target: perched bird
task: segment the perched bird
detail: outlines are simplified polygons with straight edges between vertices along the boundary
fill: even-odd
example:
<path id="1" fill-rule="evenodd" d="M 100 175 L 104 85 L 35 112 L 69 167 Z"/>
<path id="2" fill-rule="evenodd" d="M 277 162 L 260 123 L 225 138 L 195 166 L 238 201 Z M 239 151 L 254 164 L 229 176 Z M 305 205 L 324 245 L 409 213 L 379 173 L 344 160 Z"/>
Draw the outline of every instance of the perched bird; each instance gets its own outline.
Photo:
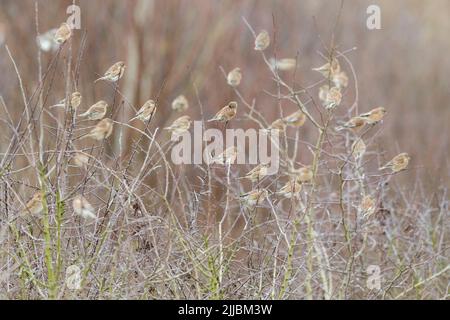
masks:
<path id="1" fill-rule="evenodd" d="M 313 68 L 312 70 L 321 73 L 324 77 L 328 79 L 337 74 L 340 72 L 340 65 L 338 60 L 337 59 L 333 59 L 332 63 L 328 62 L 322 66 L 317 68 Z"/>
<path id="2" fill-rule="evenodd" d="M 80 105 L 82 100 L 82 96 L 80 92 L 75 92 L 71 94 L 70 101 L 68 105 L 68 106 L 74 110 L 76 110 L 79 106 Z M 66 99 L 63 99 L 57 104 L 50 107 L 50 108 L 59 107 L 65 107 L 66 105 Z"/>
<path id="3" fill-rule="evenodd" d="M 362 139 L 360 138 L 359 137 L 352 145 L 352 153 L 353 157 L 357 160 L 361 158 L 365 154 L 366 150 L 366 145 Z"/>
<path id="4" fill-rule="evenodd" d="M 80 168 L 87 168 L 87 166 L 89 162 L 89 157 L 85 154 L 81 152 L 76 152 L 74 156 L 73 157 L 73 161 L 74 165 Z"/>
<path id="5" fill-rule="evenodd" d="M 365 119 L 368 124 L 375 124 L 383 120 L 384 116 L 386 113 L 387 112 L 385 108 L 383 107 L 378 107 L 374 109 L 367 113 L 361 114 L 360 117 Z"/>
<path id="6" fill-rule="evenodd" d="M 274 70 L 283 71 L 287 71 L 291 70 L 295 68 L 297 64 L 297 60 L 292 58 L 288 58 L 278 59 L 279 60 L 272 58 L 269 61 L 270 64 L 272 69 Z"/>
<path id="7" fill-rule="evenodd" d="M 297 180 L 299 179 L 290 179 L 282 188 L 281 186 L 280 190 L 276 193 L 286 198 L 290 199 L 294 197 L 298 197 L 299 196 L 302 189 L 302 184 Z"/>
<path id="8" fill-rule="evenodd" d="M 80 117 L 85 117 L 89 119 L 90 120 L 101 120 L 106 115 L 107 111 L 108 105 L 105 101 L 101 100 L 96 103 L 89 108 L 86 112 L 79 115 L 77 116 Z"/>
<path id="9" fill-rule="evenodd" d="M 63 44 L 64 43 L 71 37 L 72 33 L 72 31 L 70 27 L 67 23 L 62 23 L 61 25 L 56 32 L 54 36 L 54 40 L 59 44 Z"/>
<path id="10" fill-rule="evenodd" d="M 263 129 L 263 132 L 267 134 L 273 133 L 271 132 L 273 131 L 277 131 L 280 133 L 282 133 L 286 131 L 286 127 L 287 127 L 285 122 L 284 119 L 276 119 L 267 129 Z"/>
<path id="11" fill-rule="evenodd" d="M 74 198 L 74 199 L 72 204 L 74 212 L 78 215 L 85 219 L 97 219 L 96 214 L 95 216 L 95 211 L 92 205 L 88 202 L 86 198 L 80 195 L 79 195 Z"/>
<path id="12" fill-rule="evenodd" d="M 170 126 L 164 129 L 170 131 L 172 134 L 172 139 L 176 139 L 189 130 L 191 125 L 191 118 L 188 116 L 182 116 L 174 121 L 171 126 Z"/>
<path id="13" fill-rule="evenodd" d="M 47 52 L 51 51 L 55 51 L 60 47 L 59 43 L 57 43 L 55 39 L 55 35 L 58 29 L 56 28 L 55 28 L 37 36 L 36 39 L 38 45 L 41 51 Z"/>
<path id="14" fill-rule="evenodd" d="M 37 191 L 32 197 L 26 204 L 26 205 L 23 211 L 24 214 L 29 213 L 33 215 L 39 214 L 44 210 L 43 203 L 43 195 L 41 191 Z"/>
<path id="15" fill-rule="evenodd" d="M 141 121 L 145 122 L 149 120 L 153 117 L 153 115 L 156 110 L 156 105 L 155 101 L 151 100 L 146 101 L 144 104 L 136 114 L 136 116 L 130 120 L 130 122 L 137 119 L 141 120 Z"/>
<path id="16" fill-rule="evenodd" d="M 229 165 L 233 164 L 236 161 L 237 157 L 237 149 L 235 146 L 231 146 L 218 155 L 212 158 L 212 162 L 224 165 L 226 164 Z"/>
<path id="17" fill-rule="evenodd" d="M 262 51 L 266 50 L 269 47 L 270 43 L 270 37 L 268 32 L 264 30 L 262 30 L 257 36 L 255 40 L 255 48 L 253 48 L 257 51 Z"/>
<path id="18" fill-rule="evenodd" d="M 248 193 L 242 194 L 240 198 L 244 206 L 249 207 L 251 208 L 256 206 L 266 199 L 268 195 L 268 191 L 265 189 L 257 189 L 259 190 L 254 190 Z"/>
<path id="19" fill-rule="evenodd" d="M 325 106 L 327 110 L 331 110 L 339 106 L 342 100 L 342 95 L 339 89 L 335 87 L 332 87 L 327 93 L 326 99 L 325 102 Z"/>
<path id="20" fill-rule="evenodd" d="M 187 98 L 183 95 L 179 95 L 172 103 L 172 109 L 178 112 L 182 112 L 187 110 L 189 108 L 189 104 Z"/>
<path id="21" fill-rule="evenodd" d="M 227 83 L 232 87 L 238 87 L 242 79 L 242 75 L 241 70 L 240 68 L 236 68 L 234 69 L 228 73 L 227 78 Z"/>
<path id="22" fill-rule="evenodd" d="M 357 116 L 352 118 L 346 123 L 336 128 L 337 131 L 341 131 L 346 129 L 350 129 L 355 132 L 357 132 L 361 130 L 365 125 L 366 123 L 366 119 Z"/>
<path id="23" fill-rule="evenodd" d="M 348 85 L 349 80 L 345 72 L 341 72 L 334 74 L 332 74 L 331 80 L 337 88 L 341 89 L 342 88 L 346 88 Z"/>
<path id="24" fill-rule="evenodd" d="M 299 169 L 296 169 L 292 168 L 289 170 L 291 174 L 295 176 L 296 180 L 301 183 L 307 183 L 313 180 L 313 172 L 311 168 L 311 166 L 306 166 Z"/>
<path id="25" fill-rule="evenodd" d="M 410 157 L 407 153 L 402 153 L 396 156 L 384 166 L 379 169 L 380 170 L 391 169 L 393 173 L 396 173 L 404 170 L 407 168 L 411 158 Z"/>
<path id="26" fill-rule="evenodd" d="M 257 182 L 261 181 L 268 173 L 269 165 L 267 164 L 260 164 L 246 174 L 243 178 L 247 179 L 254 183 Z"/>
<path id="27" fill-rule="evenodd" d="M 91 130 L 91 132 L 85 136 L 93 139 L 99 141 L 109 138 L 111 136 L 113 129 L 113 121 L 110 119 L 106 118 L 102 120 Z"/>
<path id="28" fill-rule="evenodd" d="M 359 206 L 359 209 L 363 216 L 363 218 L 367 218 L 375 212 L 376 206 L 376 201 L 370 195 L 366 195 L 362 200 Z"/>
<path id="29" fill-rule="evenodd" d="M 285 123 L 289 126 L 294 127 L 301 127 L 305 124 L 306 120 L 306 115 L 300 110 L 288 116 L 283 119 Z"/>
<path id="30" fill-rule="evenodd" d="M 93 83 L 104 80 L 110 82 L 116 82 L 120 79 L 121 79 L 124 73 L 125 69 L 125 64 L 123 61 L 119 61 L 113 65 L 105 72 L 104 76 L 94 81 L 96 82 Z"/>
<path id="31" fill-rule="evenodd" d="M 226 122 L 226 123 L 233 119 L 236 116 L 237 112 L 237 106 L 238 106 L 237 102 L 233 101 L 229 103 L 224 107 L 211 119 L 207 122 L 215 122 L 213 121 L 222 122 Z"/>

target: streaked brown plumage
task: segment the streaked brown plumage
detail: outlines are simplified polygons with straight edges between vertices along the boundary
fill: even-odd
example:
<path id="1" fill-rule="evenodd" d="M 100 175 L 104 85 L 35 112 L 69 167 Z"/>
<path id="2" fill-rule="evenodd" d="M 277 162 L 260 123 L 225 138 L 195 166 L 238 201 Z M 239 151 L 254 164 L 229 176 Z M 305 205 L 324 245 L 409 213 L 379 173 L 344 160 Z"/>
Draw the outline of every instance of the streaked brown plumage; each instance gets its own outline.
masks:
<path id="1" fill-rule="evenodd" d="M 237 102 L 233 101 L 229 103 L 224 107 L 211 119 L 207 122 L 215 122 L 213 121 L 222 122 L 228 122 L 234 118 L 236 116 L 237 112 L 237 106 L 238 106 Z"/>
<path id="2" fill-rule="evenodd" d="M 267 177 L 269 165 L 265 164 L 260 164 L 247 173 L 244 177 L 244 178 L 249 180 L 255 183 L 261 181 L 266 175 Z"/>
<path id="3" fill-rule="evenodd" d="M 244 194 L 241 195 L 240 198 L 244 206 L 252 208 L 259 204 L 266 199 L 268 195 L 268 191 L 265 189 L 260 189 L 258 190 L 254 190 L 248 193 Z"/>
<path id="4" fill-rule="evenodd" d="M 393 173 L 396 173 L 405 170 L 408 166 L 411 158 L 410 157 L 408 153 L 402 153 L 396 156 L 384 166 L 379 169 L 380 170 L 390 169 Z"/>
<path id="5" fill-rule="evenodd" d="M 111 136 L 113 129 L 113 121 L 110 119 L 106 118 L 102 120 L 91 130 L 91 132 L 84 137 L 86 138 L 91 138 L 95 140 L 100 141 L 108 138 Z"/>
<path id="6" fill-rule="evenodd" d="M 155 101 L 151 100 L 147 100 L 144 104 L 136 114 L 136 116 L 130 120 L 130 122 L 137 119 L 141 120 L 141 121 L 145 122 L 151 119 L 153 115 L 156 110 L 156 105 Z"/>
<path id="7" fill-rule="evenodd" d="M 366 120 L 364 118 L 360 117 L 353 117 L 346 123 L 341 126 L 336 128 L 337 131 L 345 130 L 346 129 L 350 129 L 355 132 L 357 132 L 361 130 L 365 125 L 366 124 Z"/>
<path id="8" fill-rule="evenodd" d="M 361 138 L 358 138 L 352 145 L 351 150 L 353 157 L 357 160 L 359 159 L 365 154 L 366 150 L 366 145 L 364 142 Z"/>
<path id="9" fill-rule="evenodd" d="M 76 110 L 79 106 L 80 105 L 82 100 L 82 96 L 80 92 L 76 92 L 72 93 L 70 98 L 70 102 L 68 106 L 74 110 Z M 57 107 L 65 107 L 66 105 L 66 99 L 63 99 L 57 104 L 50 107 L 50 108 Z"/>
<path id="10" fill-rule="evenodd" d="M 311 69 L 314 71 L 316 71 L 320 73 L 326 78 L 330 78 L 334 75 L 338 74 L 340 71 L 340 67 L 339 63 L 337 59 L 333 59 L 332 63 L 328 62 L 320 67 Z"/>
<path id="11" fill-rule="evenodd" d="M 176 139 L 189 130 L 191 125 L 191 118 L 188 116 L 181 116 L 172 123 L 171 126 L 164 128 L 166 130 L 170 131 L 172 134 L 172 138 Z"/>
<path id="12" fill-rule="evenodd" d="M 75 166 L 86 169 L 89 162 L 89 156 L 81 152 L 76 152 L 74 156 L 73 157 L 73 162 Z"/>
<path id="13" fill-rule="evenodd" d="M 282 196 L 286 198 L 290 199 L 294 197 L 298 197 L 299 196 L 302 189 L 302 185 L 301 182 L 294 178 L 295 179 L 291 179 L 282 187 L 280 189 L 277 193 Z"/>
<path id="14" fill-rule="evenodd" d="M 32 197 L 26 204 L 26 205 L 23 211 L 24 214 L 28 213 L 29 214 L 35 215 L 41 213 L 44 209 L 43 202 L 42 204 L 43 199 L 43 195 L 41 191 L 37 191 Z"/>
<path id="15" fill-rule="evenodd" d="M 268 32 L 264 30 L 262 30 L 257 36 L 255 40 L 255 48 L 253 48 L 257 51 L 262 51 L 266 50 L 269 47 L 270 43 L 270 37 Z"/>
<path id="16" fill-rule="evenodd" d="M 236 68 L 234 69 L 228 73 L 227 78 L 227 83 L 232 87 L 237 87 L 241 83 L 242 77 L 241 69 L 240 68 Z"/>
<path id="17" fill-rule="evenodd" d="M 123 61 L 119 61 L 113 65 L 105 72 L 104 76 L 94 81 L 96 82 L 104 80 L 107 81 L 112 82 L 116 82 L 120 79 L 121 79 L 124 73 L 125 69 L 125 64 Z"/>
<path id="18" fill-rule="evenodd" d="M 306 115 L 300 110 L 284 118 L 284 122 L 289 126 L 294 127 L 301 127 L 305 124 L 306 120 Z"/>
<path id="19" fill-rule="evenodd" d="M 327 110 L 330 110 L 335 108 L 340 105 L 340 104 L 342 100 L 342 95 L 340 91 L 337 87 L 332 87 L 327 93 L 325 101 L 325 106 Z"/>
<path id="20" fill-rule="evenodd" d="M 383 107 L 378 107 L 374 109 L 367 113 L 361 114 L 360 117 L 365 119 L 368 124 L 375 124 L 383 120 L 384 116 L 387 112 L 385 108 Z"/>
<path id="21" fill-rule="evenodd" d="M 217 155 L 212 158 L 212 162 L 225 165 L 225 164 L 229 165 L 234 163 L 236 161 L 237 157 L 237 149 L 235 146 L 231 146 L 218 155 Z"/>
<path id="22" fill-rule="evenodd" d="M 70 27 L 67 23 L 62 23 L 60 27 L 58 29 L 55 34 L 54 39 L 58 44 L 62 44 L 66 42 L 71 36 L 72 35 L 72 31 Z"/>
<path id="23" fill-rule="evenodd" d="M 103 119 L 107 112 L 108 105 L 105 101 L 101 100 L 96 103 L 90 107 L 87 111 L 77 116 L 80 117 L 85 117 L 92 121 L 99 120 Z"/>
<path id="24" fill-rule="evenodd" d="M 74 199 L 72 203 L 72 206 L 75 213 L 85 219 L 96 219 L 95 210 L 85 197 L 79 195 L 74 198 Z"/>

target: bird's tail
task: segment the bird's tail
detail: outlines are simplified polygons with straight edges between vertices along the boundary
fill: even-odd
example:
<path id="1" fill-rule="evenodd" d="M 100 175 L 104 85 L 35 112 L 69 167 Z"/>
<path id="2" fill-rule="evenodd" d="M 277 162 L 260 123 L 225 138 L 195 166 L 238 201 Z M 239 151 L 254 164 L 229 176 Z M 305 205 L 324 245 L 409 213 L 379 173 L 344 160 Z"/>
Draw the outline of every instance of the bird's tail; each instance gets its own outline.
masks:
<path id="1" fill-rule="evenodd" d="M 102 77 L 97 79 L 94 81 L 94 84 L 105 79 L 105 77 Z"/>

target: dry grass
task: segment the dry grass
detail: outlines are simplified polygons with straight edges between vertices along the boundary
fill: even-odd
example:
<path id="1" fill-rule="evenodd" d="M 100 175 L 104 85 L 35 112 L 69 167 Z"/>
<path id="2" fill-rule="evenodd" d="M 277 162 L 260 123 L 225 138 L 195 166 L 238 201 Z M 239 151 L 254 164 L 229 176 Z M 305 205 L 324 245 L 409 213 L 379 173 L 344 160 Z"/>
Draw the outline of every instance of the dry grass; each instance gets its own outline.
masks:
<path id="1" fill-rule="evenodd" d="M 1 1 L 0 32 L 5 31 L 5 44 L 0 47 L 0 115 L 2 138 L 0 145 L 0 297 L 10 299 L 185 299 L 448 299 L 448 147 L 448 61 L 439 55 L 449 50 L 445 32 L 448 21 L 443 13 L 449 2 L 436 1 L 426 6 L 421 1 L 382 2 L 383 31 L 365 30 L 365 1 L 340 9 L 340 2 L 288 1 L 278 5 L 266 1 L 216 2 L 197 1 L 203 6 L 193 7 L 191 1 L 108 1 L 80 1 L 83 28 L 54 53 L 39 52 L 34 37 L 64 21 L 68 2 Z M 184 113 L 197 120 L 207 120 L 230 99 L 240 102 L 238 115 L 228 128 L 261 128 L 299 109 L 309 116 L 304 126 L 298 129 L 289 128 L 281 143 L 282 165 L 280 172 L 253 185 L 241 178 L 252 166 L 172 165 L 170 157 L 170 139 L 161 129 Z M 77 90 L 83 94 L 82 110 L 102 98 L 110 104 L 108 116 L 115 121 L 113 135 L 102 143 L 77 139 L 95 124 L 79 120 L 72 111 L 53 110 L 48 107 Z M 326 112 L 318 98 L 319 86 L 331 82 L 310 69 L 337 57 L 351 81 L 343 92 L 343 101 L 335 111 Z M 335 127 L 380 104 L 389 109 L 384 122 L 358 132 L 368 147 L 363 159 L 354 160 L 352 145 L 357 136 L 349 131 L 336 132 Z M 315 177 L 304 186 L 299 200 L 282 199 L 275 193 L 288 179 L 289 167 L 311 166 Z M 395 175 L 378 171 L 379 166 L 404 150 L 414 159 L 408 169 Z M 117 84 L 93 83 L 112 63 L 121 60 L 128 64 L 124 78 Z M 98 221 L 83 220 L 72 212 L 72 199 L 82 193 L 95 208 Z M 252 188 L 268 188 L 268 198 L 255 208 L 244 208 L 237 198 Z M 128 122 L 140 106 L 150 98 L 157 101 L 158 111 L 150 123 Z M 272 46 L 262 53 L 253 50 L 254 35 L 251 28 L 270 30 Z M 38 191 L 45 195 L 41 215 L 20 214 L 29 198 Z M 270 57 L 297 58 L 295 71 L 283 72 L 269 68 Z M 81 269 L 81 290 L 71 290 L 66 286 L 67 268 L 74 265 Z M 173 99 L 181 94 L 187 95 L 191 109 L 178 115 L 169 108 Z M 244 79 L 236 89 L 226 84 L 226 72 L 240 66 Z M 381 289 L 374 289 L 367 285 L 369 265 L 380 267 Z M 87 168 L 74 167 L 73 154 L 80 149 L 90 158 Z M 369 194 L 375 201 L 375 212 L 365 215 L 359 204 Z"/>

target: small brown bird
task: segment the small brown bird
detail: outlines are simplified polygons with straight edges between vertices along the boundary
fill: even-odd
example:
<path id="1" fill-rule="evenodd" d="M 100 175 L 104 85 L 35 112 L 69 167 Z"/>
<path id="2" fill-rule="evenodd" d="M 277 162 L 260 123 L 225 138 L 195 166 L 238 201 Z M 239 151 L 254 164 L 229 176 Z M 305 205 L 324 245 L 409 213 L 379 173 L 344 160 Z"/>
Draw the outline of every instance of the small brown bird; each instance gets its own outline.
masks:
<path id="1" fill-rule="evenodd" d="M 24 214 L 28 213 L 34 215 L 40 214 L 44 210 L 43 201 L 43 195 L 41 191 L 37 191 L 27 203 L 23 211 Z"/>
<path id="2" fill-rule="evenodd" d="M 82 96 L 80 92 L 76 92 L 72 93 L 70 98 L 70 102 L 68 106 L 74 110 L 76 110 L 79 106 L 80 105 L 82 100 Z M 50 107 L 50 108 L 59 107 L 65 107 L 66 105 L 66 99 L 63 99 L 57 104 Z"/>
<path id="3" fill-rule="evenodd" d="M 73 162 L 76 167 L 82 168 L 86 169 L 89 162 L 89 157 L 85 154 L 81 152 L 77 151 L 73 157 Z"/>
<path id="4" fill-rule="evenodd" d="M 396 173 L 404 170 L 407 168 L 411 158 L 410 157 L 407 153 L 402 153 L 396 156 L 384 166 L 379 169 L 380 170 L 391 169 L 393 173 Z"/>
<path id="5" fill-rule="evenodd" d="M 365 119 L 368 124 L 375 124 L 383 120 L 384 116 L 387 112 L 385 108 L 383 107 L 378 107 L 374 109 L 367 113 L 361 114 L 360 117 Z"/>
<path id="6" fill-rule="evenodd" d="M 241 83 L 242 77 L 241 69 L 240 68 L 236 68 L 234 69 L 228 73 L 227 78 L 227 83 L 232 87 L 237 87 Z"/>
<path id="7" fill-rule="evenodd" d="M 359 131 L 365 126 L 366 122 L 366 121 L 364 118 L 360 117 L 353 117 L 346 123 L 336 128 L 337 131 L 341 131 L 346 129 L 350 129 L 354 132 L 358 132 Z"/>
<path id="8" fill-rule="evenodd" d="M 97 219 L 96 215 L 95 214 L 95 210 L 92 205 L 88 202 L 86 198 L 80 195 L 79 195 L 74 198 L 74 199 L 72 204 L 74 212 L 78 215 L 85 219 Z"/>
<path id="9" fill-rule="evenodd" d="M 215 163 L 225 165 L 225 164 L 229 165 L 234 164 L 237 158 L 237 149 L 235 146 L 231 146 L 218 155 L 212 158 L 212 162 Z"/>
<path id="10" fill-rule="evenodd" d="M 84 137 L 84 138 L 88 137 L 93 139 L 99 141 L 109 138 L 111 136 L 113 129 L 113 121 L 110 119 L 106 118 L 102 120 L 91 130 L 91 132 Z"/>
<path id="11" fill-rule="evenodd" d="M 188 132 L 190 128 L 191 124 L 191 118 L 188 116 L 182 116 L 174 121 L 171 126 L 163 129 L 170 131 L 172 133 L 172 137 L 173 139 L 177 139 L 186 132 Z"/>
<path id="12" fill-rule="evenodd" d="M 306 115 L 300 110 L 284 118 L 284 122 L 289 126 L 298 128 L 303 126 L 305 124 L 306 120 Z"/>
<path id="13" fill-rule="evenodd" d="M 154 113 L 156 110 L 156 105 L 155 101 L 151 100 L 146 101 L 144 104 L 136 114 L 136 116 L 130 120 L 130 122 L 135 120 L 138 119 L 144 122 L 148 121 L 149 120 L 153 117 Z"/>
<path id="14" fill-rule="evenodd" d="M 291 168 L 290 171 L 291 174 L 294 175 L 298 182 L 303 183 L 307 183 L 313 180 L 313 172 L 311 168 L 311 166 L 306 166 L 299 169 L 295 169 Z"/>
<path id="15" fill-rule="evenodd" d="M 62 23 L 60 27 L 58 29 L 55 34 L 54 39 L 58 44 L 62 44 L 66 42 L 71 36 L 72 35 L 72 31 L 70 27 L 67 23 Z"/>
<path id="16" fill-rule="evenodd" d="M 274 131 L 278 131 L 278 133 L 284 133 L 286 130 L 287 126 L 284 120 L 285 119 L 276 119 L 267 129 L 263 129 L 262 131 L 267 134 L 269 134 L 273 132 Z"/>
<path id="17" fill-rule="evenodd" d="M 331 79 L 335 86 L 340 89 L 342 88 L 346 88 L 348 85 L 349 80 L 345 72 L 342 71 L 342 72 L 337 73 L 332 75 L 332 77 Z"/>
<path id="18" fill-rule="evenodd" d="M 266 50 L 269 47 L 270 43 L 270 37 L 268 32 L 264 30 L 262 30 L 257 36 L 255 40 L 255 48 L 253 48 L 257 51 L 262 51 Z"/>
<path id="19" fill-rule="evenodd" d="M 187 98 L 183 95 L 179 95 L 172 103 L 172 109 L 178 112 L 182 112 L 187 110 L 189 108 L 189 104 Z"/>
<path id="20" fill-rule="evenodd" d="M 246 175 L 242 178 L 247 179 L 254 183 L 261 181 L 268 173 L 269 165 L 267 164 L 260 164 L 246 174 Z"/>
<path id="21" fill-rule="evenodd" d="M 296 179 L 292 179 L 282 187 L 280 189 L 277 193 L 282 196 L 286 198 L 290 199 L 294 197 L 298 197 L 299 196 L 302 189 L 302 184 Z"/>
<path id="22" fill-rule="evenodd" d="M 254 190 L 248 193 L 244 194 L 241 195 L 240 198 L 244 206 L 251 208 L 255 207 L 256 206 L 266 199 L 268 195 L 268 191 L 265 189 L 257 189 L 259 190 Z"/>
<path id="23" fill-rule="evenodd" d="M 362 200 L 359 206 L 359 209 L 365 219 L 367 218 L 375 212 L 376 206 L 376 201 L 370 195 L 366 195 Z"/>
<path id="24" fill-rule="evenodd" d="M 352 145 L 352 153 L 353 157 L 357 160 L 361 158 L 365 154 L 366 150 L 366 145 L 362 139 L 360 138 L 359 137 Z"/>
<path id="25" fill-rule="evenodd" d="M 107 112 L 108 105 L 105 101 L 101 100 L 96 103 L 89 108 L 86 112 L 79 115 L 77 116 L 80 117 L 85 117 L 89 119 L 87 120 L 94 120 L 92 121 L 104 119 L 103 118 Z"/>
<path id="26" fill-rule="evenodd" d="M 269 61 L 272 69 L 280 71 L 287 71 L 291 70 L 295 68 L 297 64 L 297 60 L 295 59 L 289 58 L 285 58 L 277 60 L 273 58 L 272 57 Z"/>
<path id="27" fill-rule="evenodd" d="M 224 107 L 211 119 L 207 122 L 213 122 L 217 121 L 218 122 L 226 122 L 226 123 L 233 119 L 235 117 L 237 113 L 237 111 L 238 103 L 233 101 L 229 103 Z"/>
<path id="28" fill-rule="evenodd" d="M 104 80 L 110 82 L 116 82 L 120 79 L 121 79 L 124 73 L 125 69 L 125 64 L 123 61 L 119 61 L 113 65 L 105 72 L 104 76 L 94 81 L 96 82 L 93 83 Z"/>
<path id="29" fill-rule="evenodd" d="M 331 110 L 339 106 L 342 100 L 342 95 L 339 89 L 335 87 L 332 87 L 327 93 L 326 99 L 325 102 L 325 106 L 327 110 Z"/>
<path id="30" fill-rule="evenodd" d="M 340 65 L 338 60 L 337 59 L 333 59 L 332 63 L 328 62 L 322 66 L 317 68 L 313 68 L 312 70 L 321 73 L 324 77 L 328 79 L 337 74 L 340 72 Z"/>

